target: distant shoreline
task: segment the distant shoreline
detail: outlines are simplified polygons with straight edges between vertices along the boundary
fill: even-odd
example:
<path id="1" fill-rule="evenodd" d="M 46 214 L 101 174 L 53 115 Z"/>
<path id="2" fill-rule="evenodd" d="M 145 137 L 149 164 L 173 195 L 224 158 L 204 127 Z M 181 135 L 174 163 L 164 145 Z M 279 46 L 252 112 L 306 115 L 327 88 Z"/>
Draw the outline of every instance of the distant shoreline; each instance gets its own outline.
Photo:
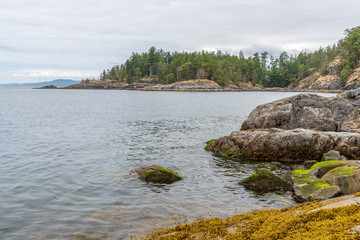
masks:
<path id="1" fill-rule="evenodd" d="M 294 88 L 265 88 L 259 85 L 255 86 L 249 83 L 240 83 L 239 85 L 221 86 L 215 82 L 211 80 L 205 79 L 194 79 L 185 81 L 177 82 L 170 84 L 160 84 L 150 81 L 146 81 L 128 84 L 123 82 L 107 80 L 103 81 L 94 81 L 84 82 L 77 84 L 72 85 L 65 87 L 56 87 L 52 85 L 45 86 L 37 89 L 79 89 L 102 90 L 122 90 L 145 91 L 155 91 L 178 92 L 249 92 L 253 91 L 262 92 L 301 92 L 324 93 L 340 93 L 346 90 L 332 89 L 316 89 Z"/>

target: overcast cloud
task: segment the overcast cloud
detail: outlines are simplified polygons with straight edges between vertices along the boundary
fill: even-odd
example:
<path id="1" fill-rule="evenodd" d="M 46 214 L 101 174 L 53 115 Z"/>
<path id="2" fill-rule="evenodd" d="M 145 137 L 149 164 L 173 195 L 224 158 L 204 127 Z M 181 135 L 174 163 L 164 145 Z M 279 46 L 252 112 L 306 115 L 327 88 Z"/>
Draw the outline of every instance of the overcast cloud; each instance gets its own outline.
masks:
<path id="1" fill-rule="evenodd" d="M 0 0 L 0 83 L 45 81 L 60 78 L 80 79 L 88 77 L 97 77 L 102 70 L 124 62 L 134 52 L 145 52 L 152 46 L 169 51 L 184 51 L 217 50 L 232 52 L 244 51 L 247 56 L 257 52 L 268 51 L 275 56 L 284 50 L 295 53 L 304 49 L 311 50 L 336 43 L 343 35 L 345 29 L 360 25 L 359 16 L 360 0 L 335 1 L 331 0 L 199 0 L 53 0 Z"/>

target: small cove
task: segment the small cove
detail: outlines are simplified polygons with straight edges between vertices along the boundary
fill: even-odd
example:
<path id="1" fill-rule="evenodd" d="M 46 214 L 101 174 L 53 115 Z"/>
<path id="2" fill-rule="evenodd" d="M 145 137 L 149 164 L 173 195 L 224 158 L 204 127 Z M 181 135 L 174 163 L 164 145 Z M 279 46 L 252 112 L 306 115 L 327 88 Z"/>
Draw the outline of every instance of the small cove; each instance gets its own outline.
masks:
<path id="1" fill-rule="evenodd" d="M 253 172 L 247 163 L 226 160 L 215 157 L 203 149 L 207 140 L 227 135 L 238 129 L 247 116 L 257 105 L 297 94 L 284 92 L 231 92 L 227 93 L 177 92 L 145 92 L 123 91 L 0 89 L 0 239 L 62 239 L 83 237 L 121 239 L 148 231 L 163 223 L 170 223 L 173 216 L 193 218 L 197 216 L 206 217 L 212 216 L 227 217 L 233 214 L 259 209 L 287 207 L 296 204 L 289 194 L 282 195 L 274 194 L 257 195 L 245 189 L 237 183 Z M 165 166 L 181 174 L 184 180 L 168 185 L 156 185 L 142 182 L 128 172 L 130 168 L 153 164 Z M 335 94 L 321 94 L 328 97 Z"/>

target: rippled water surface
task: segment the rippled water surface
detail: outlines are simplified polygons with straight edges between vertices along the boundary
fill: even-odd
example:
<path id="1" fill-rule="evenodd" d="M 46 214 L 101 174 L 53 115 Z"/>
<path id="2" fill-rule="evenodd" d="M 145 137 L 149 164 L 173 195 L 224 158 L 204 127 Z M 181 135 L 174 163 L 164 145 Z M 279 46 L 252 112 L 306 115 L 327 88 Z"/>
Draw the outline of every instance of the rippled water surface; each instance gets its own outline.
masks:
<path id="1" fill-rule="evenodd" d="M 204 150 L 206 141 L 226 135 L 240 128 L 241 124 L 253 108 L 260 104 L 296 94 L 297 93 L 257 92 L 210 93 L 116 91 L 0 89 L 0 239 L 79 239 L 87 237 L 95 238 L 123 239 L 145 233 L 164 224 L 171 224 L 173 215 L 191 218 L 215 216 L 226 217 L 238 213 L 256 209 L 285 207 L 295 204 L 290 196 L 273 194 L 257 195 L 244 189 L 237 183 L 254 171 L 246 164 L 217 158 Z M 153 164 L 165 166 L 178 172 L 185 179 L 170 185 L 157 185 L 144 183 L 129 173 L 129 169 L 140 166 Z"/>

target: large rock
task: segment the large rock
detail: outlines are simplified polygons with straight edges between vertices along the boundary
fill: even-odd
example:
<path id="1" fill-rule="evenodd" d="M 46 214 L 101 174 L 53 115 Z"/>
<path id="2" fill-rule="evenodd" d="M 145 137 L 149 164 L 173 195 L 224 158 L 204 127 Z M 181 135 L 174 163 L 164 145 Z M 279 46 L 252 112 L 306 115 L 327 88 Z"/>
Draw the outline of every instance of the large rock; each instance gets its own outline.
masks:
<path id="1" fill-rule="evenodd" d="M 358 161 L 347 161 L 346 165 L 335 168 L 327 172 L 321 179 L 332 185 L 336 185 L 336 186 L 340 187 L 342 194 L 351 194 L 356 193 L 360 191 L 360 170 L 359 166 Z"/>
<path id="2" fill-rule="evenodd" d="M 318 200 L 323 200 L 331 198 L 337 196 L 341 194 L 341 190 L 339 186 L 333 185 L 320 178 L 327 172 L 334 168 L 345 165 L 345 161 L 330 161 L 328 162 L 319 162 L 314 165 L 308 170 L 301 170 L 301 169 L 293 171 L 291 177 L 294 189 L 294 197 L 298 202 Z"/>
<path id="3" fill-rule="evenodd" d="M 339 161 L 325 161 L 319 162 L 314 165 L 308 170 L 303 170 L 299 169 L 293 171 L 291 176 L 294 188 L 295 199 L 299 201 L 303 201 L 322 200 L 327 198 L 331 198 L 340 194 L 352 194 L 360 191 L 360 165 L 358 160 L 341 160 Z"/>
<path id="4" fill-rule="evenodd" d="M 285 130 L 279 129 L 257 129 L 259 130 L 234 131 L 228 136 L 220 138 L 209 143 L 206 149 L 217 154 L 224 152 L 228 155 L 240 155 L 245 159 L 259 161 L 272 161 L 295 162 L 302 162 L 309 159 L 317 160 L 321 160 L 323 154 L 332 150 L 336 150 L 349 159 L 358 159 L 360 156 L 360 134 L 356 133 L 342 132 L 321 132 L 312 130 L 304 129 Z"/>
<path id="5" fill-rule="evenodd" d="M 302 94 L 286 98 L 266 104 L 260 105 L 253 110 L 241 126 L 241 130 L 265 128 L 274 128 L 291 129 L 300 128 L 313 129 L 323 131 L 352 131 L 360 128 L 360 114 L 356 104 L 347 100 L 347 95 L 356 95 L 352 93 L 346 94 L 345 92 L 342 97 L 336 97 L 330 98 L 324 97 L 314 94 Z"/>
<path id="6" fill-rule="evenodd" d="M 298 202 L 309 201 L 319 200 L 323 200 L 335 197 L 340 195 L 341 194 L 341 190 L 338 186 L 334 186 L 329 184 L 323 180 L 322 179 L 314 178 L 303 177 L 303 178 L 299 177 L 301 178 L 296 178 L 293 183 L 294 185 L 294 192 L 295 198 Z"/>

